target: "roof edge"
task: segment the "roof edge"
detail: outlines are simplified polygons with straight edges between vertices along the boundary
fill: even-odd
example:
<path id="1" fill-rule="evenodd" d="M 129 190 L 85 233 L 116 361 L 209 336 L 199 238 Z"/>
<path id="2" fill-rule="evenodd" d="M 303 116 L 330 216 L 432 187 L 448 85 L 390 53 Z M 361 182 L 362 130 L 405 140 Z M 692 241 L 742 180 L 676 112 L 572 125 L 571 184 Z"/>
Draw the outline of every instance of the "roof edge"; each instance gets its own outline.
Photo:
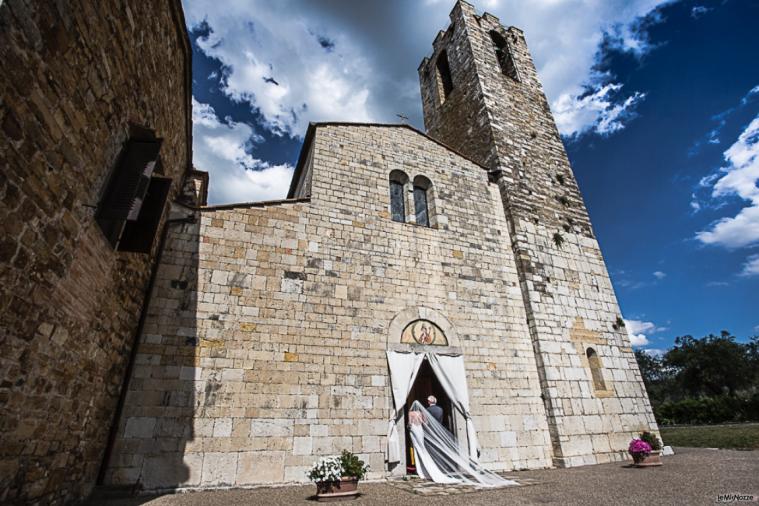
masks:
<path id="1" fill-rule="evenodd" d="M 300 151 L 298 160 L 296 164 L 287 194 L 287 199 L 291 199 L 294 198 L 294 193 L 304 167 L 303 167 L 314 136 L 316 126 L 322 124 L 318 123 L 309 123 L 305 137 Z"/>
<path id="2" fill-rule="evenodd" d="M 251 208 L 273 206 L 278 205 L 302 203 L 306 203 L 311 201 L 310 197 L 304 198 L 290 198 L 275 200 L 248 202 L 224 204 L 209 206 L 194 207 L 193 210 L 204 211 L 209 211 L 226 210 L 242 208 Z"/>
<path id="3" fill-rule="evenodd" d="M 185 174 L 189 174 L 193 170 L 192 129 L 192 55 L 191 44 L 185 18 L 181 0 L 173 0 L 169 5 L 177 34 L 181 44 L 185 69 L 184 78 L 185 108 L 186 150 L 187 164 L 185 168 Z"/>

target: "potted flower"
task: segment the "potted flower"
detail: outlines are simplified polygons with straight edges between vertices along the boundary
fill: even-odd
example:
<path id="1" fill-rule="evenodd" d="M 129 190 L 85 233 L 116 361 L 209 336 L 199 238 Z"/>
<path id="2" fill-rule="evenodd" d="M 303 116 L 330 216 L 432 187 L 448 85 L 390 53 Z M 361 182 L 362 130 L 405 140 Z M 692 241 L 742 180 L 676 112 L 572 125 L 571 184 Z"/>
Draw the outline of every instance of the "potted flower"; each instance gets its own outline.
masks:
<path id="1" fill-rule="evenodd" d="M 648 431 L 644 431 L 639 438 L 633 439 L 630 443 L 628 450 L 633 458 L 635 467 L 644 467 L 661 466 L 662 462 L 660 457 L 661 447 L 661 443 L 656 435 Z"/>
<path id="2" fill-rule="evenodd" d="M 360 458 L 347 450 L 343 450 L 342 455 L 321 458 L 313 465 L 308 474 L 308 478 L 317 485 L 317 500 L 324 501 L 344 499 L 358 496 L 357 484 L 366 474 L 369 468 Z"/>

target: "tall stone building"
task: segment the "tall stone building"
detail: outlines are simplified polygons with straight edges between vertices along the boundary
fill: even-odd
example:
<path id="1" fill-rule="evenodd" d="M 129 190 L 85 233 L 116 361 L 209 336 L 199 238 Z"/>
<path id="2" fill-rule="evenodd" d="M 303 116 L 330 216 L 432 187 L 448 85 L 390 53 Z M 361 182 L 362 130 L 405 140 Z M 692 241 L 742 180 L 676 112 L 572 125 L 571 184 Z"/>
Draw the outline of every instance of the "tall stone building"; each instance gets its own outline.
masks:
<path id="1" fill-rule="evenodd" d="M 0 504 L 64 504 L 86 497 L 97 480 L 117 410 L 163 228 L 170 212 L 163 202 L 179 197 L 185 174 L 191 170 L 191 112 L 190 49 L 180 1 L 152 2 L 89 1 L 33 2 L 7 0 L 0 3 L 0 240 Z"/>
<path id="2" fill-rule="evenodd" d="M 0 473 L 3 500 L 61 502 L 87 494 L 99 471 L 102 484 L 152 490 L 240 486 L 301 481 L 316 458 L 349 449 L 369 461 L 373 479 L 404 475 L 412 463 L 405 427 L 406 410 L 412 401 L 436 394 L 445 413 L 444 422 L 474 458 L 493 471 L 579 465 L 625 459 L 628 440 L 640 430 L 657 430 L 601 253 L 521 31 L 458 0 L 451 14 L 451 25 L 434 39 L 432 55 L 419 66 L 426 134 L 406 125 L 322 123 L 310 124 L 286 200 L 206 206 L 207 175 L 189 168 L 189 54 L 178 1 L 157 12 L 112 9 L 113 48 L 98 53 L 96 41 L 74 38 L 65 68 L 38 59 L 35 76 L 3 76 L 2 126 L 9 136 L 0 149 L 15 161 L 3 167 L 3 225 L 16 231 L 3 236 L 3 353 L 0 392 L 3 428 Z M 18 27 L 3 55 L 35 53 L 8 50 L 23 44 L 36 50 L 70 33 L 40 30 L 58 15 L 51 6 L 41 8 L 32 25 L 20 23 L 24 3 L 0 4 L 2 25 Z M 153 174 L 172 208 L 149 195 L 110 200 L 113 167 L 155 163 L 158 138 L 162 174 Z M 80 99 L 76 86 L 46 86 L 39 76 L 65 80 L 68 73 L 86 75 L 90 88 L 80 94 L 98 128 L 91 131 L 70 106 L 50 115 L 39 107 L 39 89 L 50 102 Z M 77 156 L 79 171 L 60 192 L 49 169 Z M 47 251 L 68 259 L 57 271 L 43 262 L 30 271 L 22 253 Z M 95 7 L 66 14 L 74 27 L 96 25 Z M 87 71 L 100 54 L 110 56 L 97 69 L 115 74 L 106 79 Z M 147 154 L 130 155 L 130 142 L 147 143 Z M 62 247 L 52 239 L 69 222 L 78 232 L 61 233 Z M 20 226 L 18 213 L 28 207 L 36 213 Z M 140 127 L 127 128 L 127 118 L 143 117 Z M 139 75 L 139 87 L 129 88 L 127 75 Z M 18 189 L 31 204 L 14 204 Z M 164 79 L 150 80 L 150 72 L 160 68 Z M 97 203 L 95 211 L 79 203 Z"/>

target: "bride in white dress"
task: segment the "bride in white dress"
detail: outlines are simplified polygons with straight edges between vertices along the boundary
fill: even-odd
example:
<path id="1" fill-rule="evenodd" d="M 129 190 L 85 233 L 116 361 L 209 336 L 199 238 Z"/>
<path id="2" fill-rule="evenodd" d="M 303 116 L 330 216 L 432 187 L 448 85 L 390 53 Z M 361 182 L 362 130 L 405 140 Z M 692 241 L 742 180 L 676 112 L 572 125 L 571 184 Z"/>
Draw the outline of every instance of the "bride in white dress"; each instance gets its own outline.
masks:
<path id="1" fill-rule="evenodd" d="M 492 472 L 486 470 L 473 461 L 462 451 L 452 436 L 419 402 L 415 400 L 409 411 L 409 420 L 411 441 L 415 450 L 417 474 L 421 477 L 439 483 L 459 483 L 482 487 L 498 487 L 518 484 L 514 481 L 505 479 Z"/>

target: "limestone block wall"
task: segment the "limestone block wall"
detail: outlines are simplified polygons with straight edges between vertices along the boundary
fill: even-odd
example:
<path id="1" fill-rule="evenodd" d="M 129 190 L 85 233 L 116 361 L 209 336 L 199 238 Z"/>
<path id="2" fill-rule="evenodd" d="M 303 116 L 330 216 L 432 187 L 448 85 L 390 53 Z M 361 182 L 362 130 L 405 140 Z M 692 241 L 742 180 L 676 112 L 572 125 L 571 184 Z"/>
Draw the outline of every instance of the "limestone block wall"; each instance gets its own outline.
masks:
<path id="1" fill-rule="evenodd" d="M 96 480 L 141 308 L 151 263 L 149 256 L 114 252 L 95 223 L 93 208 L 128 134 L 130 121 L 155 130 L 164 141 L 161 153 L 166 176 L 178 182 L 189 163 L 189 50 L 179 2 L 44 2 L 0 1 L 0 145 L 0 415 L 0 504 L 66 504 L 86 496 Z"/>
<path id="2" fill-rule="evenodd" d="M 618 324 L 621 313 L 581 195 L 521 30 L 503 27 L 495 15 L 476 15 L 474 6 L 460 0 L 451 14 L 452 26 L 449 36 L 435 39 L 433 57 L 444 50 L 457 56 L 451 63 L 455 86 L 448 100 L 441 104 L 425 101 L 425 123 L 431 134 L 496 171 L 512 238 L 512 244 L 542 383 L 557 465 L 576 465 L 624 458 L 627 441 L 639 430 L 657 429 L 625 329 Z M 495 31 L 505 39 L 518 72 L 518 80 L 502 73 L 489 31 Z M 587 348 L 594 348 L 600 359 L 607 388 L 595 392 L 586 356 Z M 471 136 L 493 140 L 487 145 L 469 142 Z M 422 78 L 423 96 L 431 85 Z M 483 111 L 479 118 L 472 118 L 471 111 Z"/>
<path id="3" fill-rule="evenodd" d="M 148 489 L 238 486 L 306 480 L 305 471 L 320 456 L 335 454 L 345 448 L 358 453 L 371 465 L 370 478 L 387 476 L 386 436 L 392 400 L 385 351 L 401 337 L 389 334 L 393 318 L 410 308 L 429 308 L 422 313 L 443 314 L 454 328 L 465 360 L 474 420 L 482 448 L 482 461 L 493 470 L 550 466 L 551 446 L 539 379 L 498 189 L 487 181 L 486 171 L 407 127 L 324 125 L 313 127 L 312 155 L 311 198 L 275 204 L 199 211 L 199 225 L 185 225 L 171 233 L 159 273 L 107 480 L 114 484 L 138 484 Z M 428 177 L 434 185 L 437 212 L 447 227 L 432 228 L 390 221 L 388 175 L 394 169 Z"/>

